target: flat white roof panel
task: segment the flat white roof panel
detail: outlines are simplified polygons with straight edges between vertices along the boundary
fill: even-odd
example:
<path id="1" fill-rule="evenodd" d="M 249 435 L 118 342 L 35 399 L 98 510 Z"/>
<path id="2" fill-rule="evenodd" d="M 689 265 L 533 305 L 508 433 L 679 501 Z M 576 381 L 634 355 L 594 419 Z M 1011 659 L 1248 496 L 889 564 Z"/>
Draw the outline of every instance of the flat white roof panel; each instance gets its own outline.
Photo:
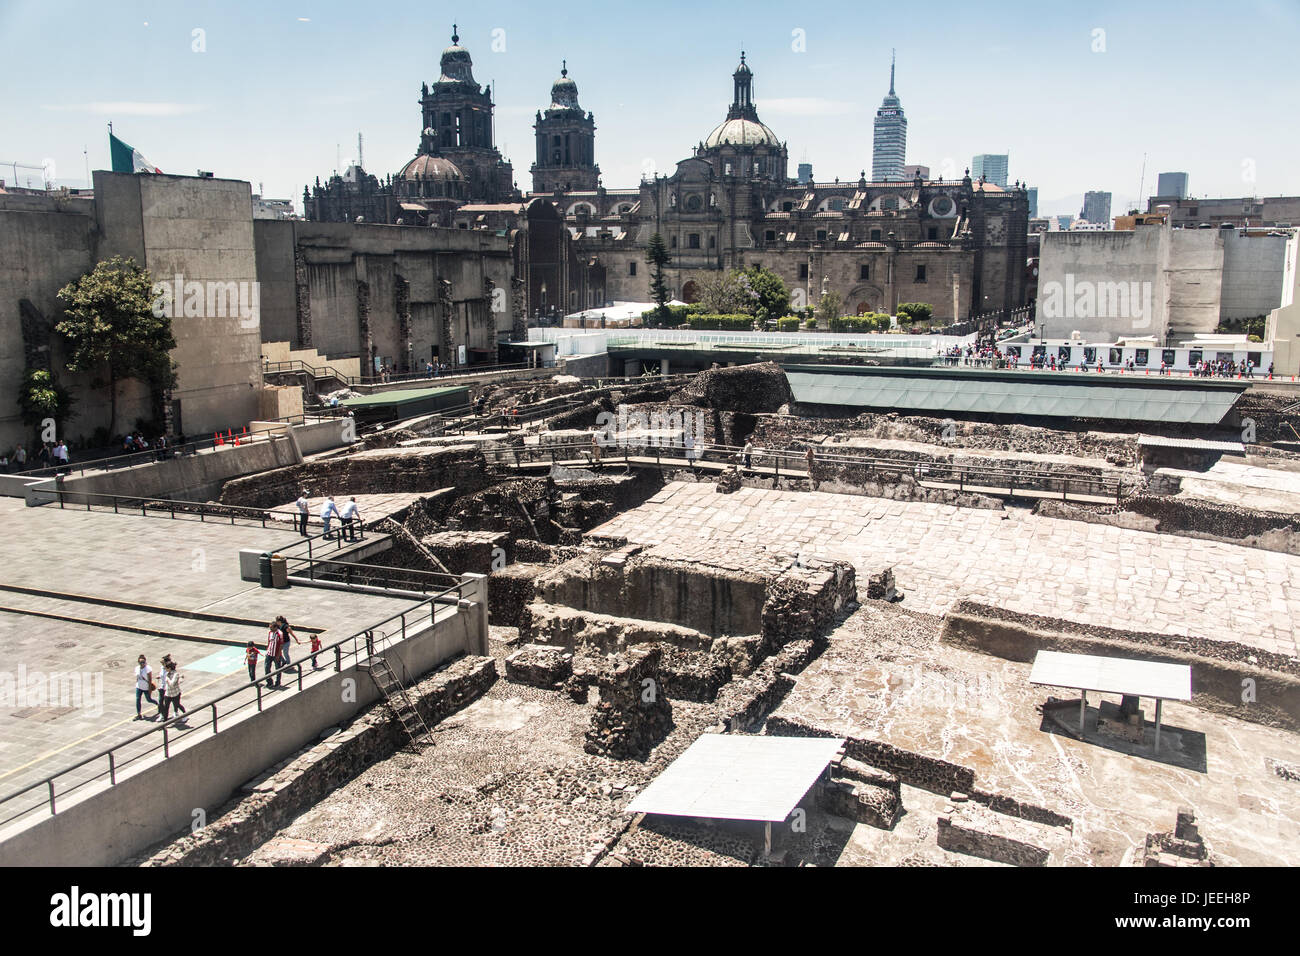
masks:
<path id="1" fill-rule="evenodd" d="M 625 808 L 630 813 L 655 813 L 675 816 L 784 822 L 844 744 L 844 738 L 818 738 L 705 734 L 700 737 Z"/>
<path id="2" fill-rule="evenodd" d="M 1186 665 L 1047 651 L 1038 651 L 1030 676 L 1032 684 L 1182 701 L 1191 701 L 1191 667 Z"/>

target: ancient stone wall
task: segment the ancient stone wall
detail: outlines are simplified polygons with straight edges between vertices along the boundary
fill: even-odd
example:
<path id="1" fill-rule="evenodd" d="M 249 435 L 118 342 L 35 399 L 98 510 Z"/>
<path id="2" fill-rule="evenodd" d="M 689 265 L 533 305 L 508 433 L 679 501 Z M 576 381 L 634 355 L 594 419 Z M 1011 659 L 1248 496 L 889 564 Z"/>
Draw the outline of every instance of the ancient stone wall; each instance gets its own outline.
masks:
<path id="1" fill-rule="evenodd" d="M 387 704 L 381 701 L 347 726 L 269 770 L 243 788 L 244 795 L 230 802 L 203 828 L 136 862 L 149 866 L 166 865 L 204 866 L 229 865 L 251 852 L 299 814 L 369 766 L 393 753 L 408 741 L 400 721 L 394 718 Z M 466 657 L 429 676 L 407 691 L 426 723 L 431 726 L 480 697 L 497 678 L 496 665 L 492 658 Z M 275 719 L 273 714 L 259 719 Z"/>

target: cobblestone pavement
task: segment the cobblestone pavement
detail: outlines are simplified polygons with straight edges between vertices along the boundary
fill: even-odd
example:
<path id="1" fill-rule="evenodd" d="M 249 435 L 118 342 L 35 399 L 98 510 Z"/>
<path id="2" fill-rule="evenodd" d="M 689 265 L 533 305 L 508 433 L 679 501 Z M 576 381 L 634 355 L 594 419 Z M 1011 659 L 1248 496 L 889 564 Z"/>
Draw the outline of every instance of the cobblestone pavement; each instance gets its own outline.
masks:
<path id="1" fill-rule="evenodd" d="M 1031 515 L 1020 510 L 990 511 L 856 496 L 743 488 L 732 494 L 718 494 L 713 484 L 673 482 L 642 505 L 591 531 L 593 535 L 626 537 L 631 542 L 662 545 L 677 556 L 726 546 L 850 560 L 861 573 L 891 564 L 910 610 L 940 615 L 963 598 L 1016 611 L 1117 628 L 1232 640 L 1293 658 L 1298 653 L 1293 625 L 1300 612 L 1300 557 L 1227 544 Z"/>

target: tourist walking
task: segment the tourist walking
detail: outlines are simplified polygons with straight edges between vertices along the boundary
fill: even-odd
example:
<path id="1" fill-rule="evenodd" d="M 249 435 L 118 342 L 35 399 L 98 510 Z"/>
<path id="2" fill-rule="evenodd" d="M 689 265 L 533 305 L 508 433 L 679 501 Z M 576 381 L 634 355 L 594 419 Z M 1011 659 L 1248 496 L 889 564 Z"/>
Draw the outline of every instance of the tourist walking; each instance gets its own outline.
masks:
<path id="1" fill-rule="evenodd" d="M 277 667 L 279 660 L 283 641 L 283 637 L 279 627 L 278 620 L 271 622 L 268 632 L 264 663 L 264 673 L 267 689 L 278 688 L 281 684 L 282 674 L 277 672 L 273 683 L 270 674 Z"/>
<path id="2" fill-rule="evenodd" d="M 310 638 L 311 665 L 313 669 L 318 669 L 317 656 L 321 649 L 322 643 L 319 633 L 313 633 Z"/>
<path id="3" fill-rule="evenodd" d="M 261 652 L 254 642 L 250 640 L 247 643 L 245 651 L 245 659 L 248 671 L 250 683 L 256 682 L 257 660 Z"/>
<path id="4" fill-rule="evenodd" d="M 323 505 L 320 514 L 324 527 L 324 539 L 331 539 L 331 520 L 340 514 L 334 500 L 333 496 L 329 496 Z"/>
<path id="5" fill-rule="evenodd" d="M 25 470 L 27 461 L 27 452 L 22 444 L 18 444 L 15 449 L 13 458 L 14 468 L 15 472 L 21 472 Z"/>
<path id="6" fill-rule="evenodd" d="M 358 539 L 360 522 L 359 512 L 355 497 L 350 497 L 343 507 L 340 513 L 341 523 L 341 535 L 349 541 L 354 541 Z"/>
<path id="7" fill-rule="evenodd" d="M 753 455 L 753 448 L 752 443 L 747 441 L 743 449 L 742 454 L 743 465 L 746 470 L 750 469 Z"/>
<path id="8" fill-rule="evenodd" d="M 281 636 L 280 653 L 280 665 L 286 668 L 291 665 L 290 647 L 291 643 L 302 643 L 283 615 L 276 617 L 276 622 L 279 628 Z"/>
<path id="9" fill-rule="evenodd" d="M 805 455 L 808 476 L 812 484 L 813 490 L 817 489 L 819 483 L 814 476 L 815 454 L 812 446 L 809 446 Z"/>
<path id="10" fill-rule="evenodd" d="M 165 701 L 163 711 L 163 720 L 167 720 L 169 716 L 169 711 L 173 709 L 179 714 L 183 714 L 187 712 L 181 702 L 181 684 L 184 678 L 178 671 L 175 661 L 173 661 L 168 663 L 167 667 L 164 673 L 164 683 Z"/>
<path id="11" fill-rule="evenodd" d="M 141 701 L 142 697 L 152 704 L 156 704 L 151 693 L 155 687 L 152 669 L 148 664 L 145 656 L 140 654 L 135 671 L 135 686 L 136 692 L 135 696 L 136 714 L 135 720 L 142 720 Z"/>
<path id="12" fill-rule="evenodd" d="M 307 527 L 308 523 L 310 504 L 307 489 L 303 489 L 299 497 L 295 502 L 297 510 L 296 522 L 298 532 L 304 537 L 308 535 Z"/>
<path id="13" fill-rule="evenodd" d="M 164 654 L 161 659 L 159 672 L 156 683 L 158 693 L 157 706 L 157 715 L 155 719 L 160 720 L 166 720 L 165 676 L 168 666 L 174 662 L 169 654 Z"/>
<path id="14" fill-rule="evenodd" d="M 602 450 L 598 432 L 593 432 L 591 439 L 591 456 L 592 462 L 596 469 L 600 469 Z"/>

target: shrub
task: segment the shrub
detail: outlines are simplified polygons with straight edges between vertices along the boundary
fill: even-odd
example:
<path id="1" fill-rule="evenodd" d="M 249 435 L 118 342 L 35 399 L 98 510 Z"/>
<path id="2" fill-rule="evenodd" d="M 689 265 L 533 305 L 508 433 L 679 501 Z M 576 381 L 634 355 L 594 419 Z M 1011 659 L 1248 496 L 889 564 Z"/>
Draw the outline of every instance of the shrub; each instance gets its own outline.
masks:
<path id="1" fill-rule="evenodd" d="M 797 331 L 799 327 L 800 321 L 797 317 L 786 317 L 778 320 L 777 324 L 778 330 L 783 332 L 790 331 Z"/>
<path id="2" fill-rule="evenodd" d="M 752 316 L 744 314 L 725 315 L 721 314 L 701 314 L 690 316 L 687 321 L 690 329 L 697 330 L 734 331 L 748 331 L 754 328 L 754 320 Z"/>

